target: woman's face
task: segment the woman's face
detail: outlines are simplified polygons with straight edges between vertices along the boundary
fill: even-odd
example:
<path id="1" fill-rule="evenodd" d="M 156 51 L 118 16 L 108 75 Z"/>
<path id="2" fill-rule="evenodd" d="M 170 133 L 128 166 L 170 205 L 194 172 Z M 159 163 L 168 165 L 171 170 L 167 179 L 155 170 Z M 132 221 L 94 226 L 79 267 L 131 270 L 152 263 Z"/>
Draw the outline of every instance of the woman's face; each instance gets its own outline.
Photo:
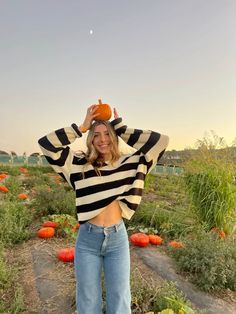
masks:
<path id="1" fill-rule="evenodd" d="M 95 127 L 93 141 L 92 141 L 95 148 L 98 152 L 99 154 L 103 156 L 104 160 L 110 160 L 111 158 L 111 141 L 110 136 L 108 132 L 107 128 L 104 124 L 100 124 Z"/>

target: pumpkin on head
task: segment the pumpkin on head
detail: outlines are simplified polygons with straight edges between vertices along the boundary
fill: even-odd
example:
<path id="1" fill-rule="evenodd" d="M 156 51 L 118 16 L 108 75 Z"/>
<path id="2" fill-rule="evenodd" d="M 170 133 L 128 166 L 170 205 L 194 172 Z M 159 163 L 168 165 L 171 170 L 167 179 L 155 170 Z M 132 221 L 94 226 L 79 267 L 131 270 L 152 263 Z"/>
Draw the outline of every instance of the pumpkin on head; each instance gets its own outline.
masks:
<path id="1" fill-rule="evenodd" d="M 111 118 L 112 112 L 111 108 L 109 104 L 103 104 L 101 99 L 99 99 L 99 104 L 97 104 L 97 109 L 95 113 L 98 114 L 98 115 L 93 119 L 97 121 L 100 120 L 109 120 Z"/>

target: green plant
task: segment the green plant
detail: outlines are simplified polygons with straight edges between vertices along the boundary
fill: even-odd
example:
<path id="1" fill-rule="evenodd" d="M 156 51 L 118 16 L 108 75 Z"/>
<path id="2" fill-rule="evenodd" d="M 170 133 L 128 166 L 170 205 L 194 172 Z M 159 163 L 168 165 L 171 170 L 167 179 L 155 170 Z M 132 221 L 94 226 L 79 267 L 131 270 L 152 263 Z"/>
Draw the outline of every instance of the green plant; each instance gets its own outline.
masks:
<path id="1" fill-rule="evenodd" d="M 176 313 L 181 309 L 188 309 L 188 312 L 185 313 L 191 313 L 196 314 L 201 312 L 191 309 L 191 304 L 187 301 L 184 295 L 180 292 L 178 290 L 175 284 L 172 282 L 163 281 L 159 286 L 151 279 L 146 280 L 141 273 L 136 267 L 131 273 L 132 310 L 132 314 L 145 313 L 152 311 L 156 313 L 165 309 L 170 308 Z"/>
<path id="2" fill-rule="evenodd" d="M 35 193 L 35 197 L 32 205 L 37 209 L 37 214 L 43 216 L 57 214 L 69 214 L 75 216 L 75 197 L 73 189 L 68 190 L 62 185 L 58 185 L 54 188 L 50 189 L 48 185 L 42 185 L 37 188 Z"/>
<path id="3" fill-rule="evenodd" d="M 25 206 L 25 205 L 17 201 L 5 201 L 2 203 L 0 203 L 0 241 L 6 246 L 18 243 L 26 239 L 31 235 L 27 227 L 32 221 L 32 213 Z"/>
<path id="4" fill-rule="evenodd" d="M 184 247 L 179 250 L 170 249 L 171 254 L 175 258 L 180 269 L 182 271 L 189 274 L 191 280 L 200 288 L 205 291 L 224 289 L 236 290 L 236 245 L 234 237 L 230 237 L 223 239 L 219 239 L 218 235 L 211 232 L 207 233 L 205 230 L 200 229 L 195 231 L 195 234 L 190 237 L 185 239 Z"/>
<path id="5" fill-rule="evenodd" d="M 186 175 L 186 183 L 194 205 L 194 209 L 201 223 L 206 223 L 208 230 L 214 227 L 217 227 L 229 232 L 232 228 L 234 223 L 232 217 L 236 203 L 236 188 L 233 184 L 233 174 L 219 162 L 215 160 L 213 163 L 206 165 L 198 164 L 199 168 L 199 172 L 193 173 L 188 172 Z"/>
<path id="6" fill-rule="evenodd" d="M 17 271 L 10 266 L 4 258 L 2 245 L 0 245 L 0 313 L 8 314 L 13 313 L 17 314 L 18 313 L 24 313 L 23 293 L 21 288 L 16 284 L 17 280 Z"/>
<path id="7" fill-rule="evenodd" d="M 68 236 L 74 239 L 77 237 L 77 233 L 79 226 L 78 222 L 75 217 L 67 214 L 55 214 L 49 216 L 50 220 L 54 221 L 54 222 L 58 223 L 58 226 L 56 230 L 56 235 L 61 236 L 63 237 Z"/>

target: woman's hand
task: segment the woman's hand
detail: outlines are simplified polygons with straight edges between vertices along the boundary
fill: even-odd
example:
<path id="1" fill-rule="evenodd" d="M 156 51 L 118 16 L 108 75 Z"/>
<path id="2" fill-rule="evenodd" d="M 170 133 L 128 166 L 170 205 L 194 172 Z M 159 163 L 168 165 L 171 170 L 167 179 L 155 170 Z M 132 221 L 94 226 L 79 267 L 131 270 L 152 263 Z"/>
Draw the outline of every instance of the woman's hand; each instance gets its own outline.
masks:
<path id="1" fill-rule="evenodd" d="M 88 107 L 86 116 L 82 125 L 83 129 L 87 129 L 86 130 L 90 129 L 91 126 L 94 119 L 98 114 L 98 112 L 96 115 L 97 105 L 90 105 L 92 106 Z"/>
<path id="2" fill-rule="evenodd" d="M 119 117 L 118 113 L 116 109 L 116 108 L 113 108 L 114 119 L 120 118 Z"/>

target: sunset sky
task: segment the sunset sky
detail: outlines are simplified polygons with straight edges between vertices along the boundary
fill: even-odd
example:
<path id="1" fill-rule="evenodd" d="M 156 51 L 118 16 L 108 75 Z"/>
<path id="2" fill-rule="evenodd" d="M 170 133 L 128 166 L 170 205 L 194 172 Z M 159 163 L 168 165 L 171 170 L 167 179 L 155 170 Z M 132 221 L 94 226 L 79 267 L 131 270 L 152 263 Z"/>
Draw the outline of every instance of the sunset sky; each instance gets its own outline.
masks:
<path id="1" fill-rule="evenodd" d="M 224 137 L 230 146 L 236 135 L 236 9 L 236 0 L 89 0 L 1 0 L 0 5 L 0 135 L 0 150 L 13 151 L 20 155 L 24 152 L 28 154 L 40 151 L 37 142 L 38 138 L 56 129 L 76 123 L 82 124 L 88 106 L 98 102 L 99 98 L 115 107 L 127 125 L 134 128 L 151 129 L 170 136 L 169 150 L 193 147 L 196 141 L 212 130 L 219 136 Z"/>

